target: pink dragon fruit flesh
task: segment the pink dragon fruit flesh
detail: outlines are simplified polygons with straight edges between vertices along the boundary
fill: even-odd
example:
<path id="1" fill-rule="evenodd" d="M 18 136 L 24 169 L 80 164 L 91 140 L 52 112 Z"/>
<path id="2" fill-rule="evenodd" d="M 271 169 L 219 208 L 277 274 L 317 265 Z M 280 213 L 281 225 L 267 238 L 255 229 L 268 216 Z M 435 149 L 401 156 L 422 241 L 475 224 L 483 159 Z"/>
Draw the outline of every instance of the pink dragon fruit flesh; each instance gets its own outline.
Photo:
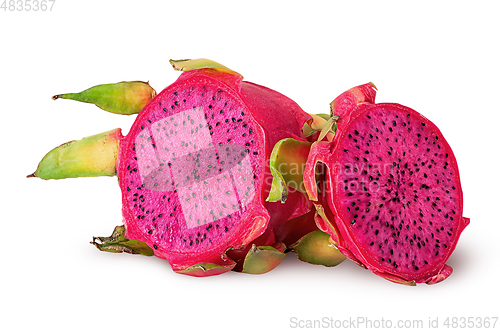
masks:
<path id="1" fill-rule="evenodd" d="M 445 264 L 456 246 L 461 233 L 470 221 L 462 216 L 463 200 L 457 163 L 451 148 L 436 125 L 420 114 L 410 108 L 394 103 L 374 104 L 375 88 L 371 83 L 353 88 L 338 97 L 331 103 L 333 116 L 338 116 L 336 132 L 331 142 L 319 141 L 312 144 L 304 176 L 305 187 L 318 209 L 316 220 L 320 229 L 330 234 L 342 254 L 378 275 L 395 282 L 413 285 L 419 283 L 433 284 L 443 280 L 451 274 L 452 268 Z"/>
<path id="2" fill-rule="evenodd" d="M 255 273 L 261 273 L 273 268 L 283 259 L 285 246 L 277 240 L 271 225 L 278 225 L 308 213 L 311 207 L 304 195 L 297 193 L 286 204 L 265 202 L 272 178 L 269 169 L 269 157 L 274 143 L 286 137 L 303 138 L 302 126 L 310 117 L 296 103 L 276 91 L 242 80 L 242 76 L 219 64 L 204 59 L 172 62 L 176 69 L 184 71 L 176 81 L 150 100 L 145 107 L 139 106 L 132 112 L 127 108 L 126 114 L 139 113 L 127 136 L 122 138 L 120 129 L 65 144 L 49 152 L 32 175 L 43 179 L 103 175 L 117 175 L 122 193 L 124 227 L 117 227 L 111 237 L 97 237 L 93 242 L 99 249 L 108 251 L 141 253 L 167 259 L 174 271 L 197 276 L 220 274 L 242 263 L 235 261 L 251 254 L 268 260 L 265 269 L 257 268 Z M 98 145 L 99 156 L 88 157 L 89 144 L 94 151 Z M 105 91 L 100 90 L 97 98 L 108 98 Z M 98 160 L 107 160 L 106 172 Z M 235 250 L 241 254 L 230 255 Z M 247 270 L 253 271 L 249 263 Z"/>

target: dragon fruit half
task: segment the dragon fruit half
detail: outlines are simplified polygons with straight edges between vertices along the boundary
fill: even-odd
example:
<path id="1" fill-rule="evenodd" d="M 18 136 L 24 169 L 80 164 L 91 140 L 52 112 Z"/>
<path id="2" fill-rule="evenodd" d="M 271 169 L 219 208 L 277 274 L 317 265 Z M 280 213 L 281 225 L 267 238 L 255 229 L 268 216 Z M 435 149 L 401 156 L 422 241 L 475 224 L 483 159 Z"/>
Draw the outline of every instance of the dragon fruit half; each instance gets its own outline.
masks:
<path id="1" fill-rule="evenodd" d="M 329 125 L 324 128 L 322 137 L 334 133 L 327 141 L 318 141 L 312 144 L 304 172 L 304 186 L 317 208 L 316 221 L 320 229 L 330 234 L 333 242 L 344 255 L 378 275 L 395 282 L 413 285 L 422 282 L 432 284 L 442 281 L 451 274 L 452 268 L 445 264 L 455 247 L 462 231 L 469 224 L 469 219 L 462 216 L 463 200 L 457 163 L 450 147 L 437 127 L 430 121 L 412 109 L 398 104 L 389 103 L 375 104 L 375 86 L 371 83 L 352 88 L 332 101 Z"/>
<path id="2" fill-rule="evenodd" d="M 110 112 L 124 114 L 139 113 L 127 136 L 123 137 L 118 129 L 64 144 L 48 153 L 41 161 L 35 173 L 29 176 L 47 179 L 87 176 L 117 175 L 122 193 L 124 226 L 118 226 L 110 237 L 95 237 L 93 243 L 102 251 L 140 253 L 167 259 L 175 272 L 198 276 L 219 274 L 233 269 L 253 273 L 263 273 L 273 268 L 284 258 L 286 248 L 313 230 L 314 216 L 310 211 L 312 206 L 305 196 L 299 192 L 290 194 L 285 204 L 265 201 L 271 185 L 272 178 L 269 168 L 269 159 L 272 147 L 283 138 L 305 139 L 302 130 L 304 123 L 311 118 L 293 101 L 273 90 L 243 80 L 241 75 L 217 63 L 204 59 L 171 61 L 175 69 L 184 71 L 176 81 L 152 99 L 155 93 L 146 82 L 131 82 L 97 86 L 78 94 L 66 94 L 53 97 L 91 102 Z M 287 225 L 308 225 L 293 229 Z"/>

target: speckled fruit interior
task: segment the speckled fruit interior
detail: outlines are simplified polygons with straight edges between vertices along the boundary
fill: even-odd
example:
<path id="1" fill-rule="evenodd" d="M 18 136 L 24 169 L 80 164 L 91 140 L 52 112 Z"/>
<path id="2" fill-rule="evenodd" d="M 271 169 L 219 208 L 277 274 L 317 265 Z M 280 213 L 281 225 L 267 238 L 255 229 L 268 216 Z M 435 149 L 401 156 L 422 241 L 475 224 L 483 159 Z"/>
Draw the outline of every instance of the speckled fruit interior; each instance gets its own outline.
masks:
<path id="1" fill-rule="evenodd" d="M 389 273 L 411 277 L 443 265 L 453 250 L 462 228 L 462 196 L 457 165 L 451 149 L 436 126 L 413 110 L 394 104 L 378 104 L 367 108 L 346 125 L 337 143 L 334 159 L 338 162 L 334 182 L 338 185 L 335 189 L 334 200 L 339 216 L 353 240 L 367 260 Z"/>
<path id="2" fill-rule="evenodd" d="M 258 187 L 265 170 L 259 153 L 264 150 L 262 134 L 259 126 L 248 112 L 244 103 L 233 93 L 222 89 L 214 83 L 206 82 L 206 84 L 180 84 L 161 93 L 142 111 L 123 145 L 119 173 L 127 219 L 126 224 L 129 229 L 134 229 L 135 235 L 156 250 L 183 252 L 202 252 L 215 245 L 236 236 L 240 215 L 251 209 L 252 200 L 262 201 Z"/>

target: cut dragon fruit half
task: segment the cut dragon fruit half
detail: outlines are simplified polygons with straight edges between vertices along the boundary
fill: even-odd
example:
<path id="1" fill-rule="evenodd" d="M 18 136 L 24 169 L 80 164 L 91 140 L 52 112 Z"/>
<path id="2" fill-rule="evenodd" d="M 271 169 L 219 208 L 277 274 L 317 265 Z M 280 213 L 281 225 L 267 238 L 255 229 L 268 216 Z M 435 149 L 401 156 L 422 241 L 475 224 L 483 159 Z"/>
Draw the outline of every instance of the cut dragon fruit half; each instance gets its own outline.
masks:
<path id="1" fill-rule="evenodd" d="M 451 274 L 452 269 L 445 264 L 456 246 L 459 236 L 470 220 L 462 216 L 463 200 L 457 163 L 451 148 L 437 127 L 430 121 L 412 109 L 398 104 L 374 104 L 375 91 L 373 84 L 366 84 L 352 89 L 341 95 L 332 104 L 332 115 L 339 115 L 336 134 L 331 142 L 321 141 L 312 145 L 304 175 L 305 188 L 318 207 L 317 221 L 319 228 L 330 234 L 342 253 L 362 266 L 391 281 L 410 284 L 425 282 L 431 284 L 441 281 Z"/>
<path id="2" fill-rule="evenodd" d="M 171 61 L 175 69 L 184 71 L 176 81 L 153 98 L 140 110 L 136 105 L 124 112 L 119 109 L 106 109 L 111 94 L 102 92 L 118 90 L 116 85 L 102 85 L 84 91 L 86 102 L 92 102 L 107 110 L 122 114 L 139 113 L 127 136 L 122 138 L 119 129 L 68 143 L 51 151 L 33 175 L 44 178 L 58 178 L 117 174 L 122 192 L 124 229 L 109 237 L 96 237 L 92 243 L 103 251 L 144 252 L 136 243 L 145 243 L 157 257 L 167 259 L 176 272 L 199 276 L 219 274 L 237 267 L 246 272 L 261 273 L 273 268 L 283 259 L 286 246 L 279 242 L 273 229 L 281 227 L 287 221 L 308 213 L 311 207 L 304 195 L 294 195 L 286 204 L 265 202 L 272 180 L 268 162 L 272 148 L 280 139 L 289 137 L 302 138 L 302 126 L 310 117 L 295 102 L 277 92 L 262 86 L 244 81 L 241 75 L 208 59 Z M 95 169 L 102 156 L 106 157 L 107 171 L 103 173 Z M 144 93 L 128 92 L 132 96 L 143 103 Z M 80 100 L 82 95 L 64 94 L 65 98 Z M 145 84 L 133 85 L 138 89 L 147 90 Z M 90 158 L 87 152 L 97 150 Z"/>

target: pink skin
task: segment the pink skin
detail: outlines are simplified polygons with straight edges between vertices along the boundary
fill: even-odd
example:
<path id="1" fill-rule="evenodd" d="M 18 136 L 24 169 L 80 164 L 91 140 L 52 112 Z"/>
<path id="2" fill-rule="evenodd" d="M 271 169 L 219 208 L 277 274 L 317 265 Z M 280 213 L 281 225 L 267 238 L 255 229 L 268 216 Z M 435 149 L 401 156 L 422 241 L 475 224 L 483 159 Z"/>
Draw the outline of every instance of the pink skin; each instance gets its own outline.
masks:
<path id="1" fill-rule="evenodd" d="M 368 83 L 350 89 L 338 96 L 331 104 L 331 110 L 333 114 L 340 117 L 339 121 L 337 123 L 339 126 L 342 122 L 346 123 L 349 119 L 349 117 L 353 114 L 352 110 L 358 105 L 365 103 L 371 104 L 375 103 L 376 91 L 376 86 L 372 83 Z"/>
<path id="2" fill-rule="evenodd" d="M 395 104 L 373 104 L 374 96 L 365 99 L 357 98 L 361 103 L 352 102 L 352 97 L 343 105 L 350 104 L 351 111 L 344 107 L 340 109 L 343 115 L 338 122 L 338 130 L 332 142 L 318 142 L 313 144 L 305 172 L 305 186 L 311 199 L 317 201 L 322 210 L 316 219 L 319 228 L 328 233 L 337 244 L 340 251 L 346 256 L 360 265 L 369 269 L 376 274 L 394 282 L 412 285 L 418 283 L 434 284 L 447 278 L 453 270 L 445 264 L 457 244 L 460 234 L 469 223 L 469 219 L 462 216 L 463 204 L 458 169 L 453 153 L 437 127 L 418 113 L 406 107 Z M 439 137 L 439 143 L 442 149 L 442 155 L 446 152 L 447 169 L 453 173 L 451 180 L 454 185 L 451 195 L 455 195 L 454 200 L 446 203 L 441 209 L 445 210 L 447 204 L 455 209 L 453 214 L 455 218 L 451 225 L 449 242 L 445 242 L 442 237 L 438 244 L 439 248 L 434 258 L 434 253 L 423 261 L 431 265 L 423 265 L 416 271 L 399 256 L 398 262 L 401 266 L 390 266 L 385 262 L 380 260 L 379 252 L 366 234 L 373 231 L 367 226 L 371 222 L 375 228 L 380 227 L 368 217 L 365 221 L 353 220 L 353 214 L 346 205 L 349 198 L 343 188 L 343 172 L 348 172 L 343 168 L 347 161 L 346 156 L 350 150 L 355 150 L 356 144 L 347 145 L 353 139 L 348 137 L 358 123 L 364 123 L 366 114 L 376 114 L 379 110 L 395 114 L 411 116 L 413 123 L 425 123 L 429 137 Z M 376 192 L 369 198 L 364 197 L 362 193 L 357 191 L 350 195 L 358 198 L 358 207 L 363 202 L 376 202 L 384 195 Z M 397 236 L 400 249 L 411 255 L 418 253 L 413 243 L 406 245 L 404 238 Z M 434 240 L 434 232 L 440 236 L 431 226 L 421 225 L 425 227 L 420 233 L 414 228 L 410 228 L 409 234 L 426 234 L 430 240 Z M 326 166 L 320 189 L 315 182 L 316 168 L 319 164 Z M 409 210 L 403 210 L 411 220 L 420 220 L 414 213 L 419 205 L 415 203 Z M 422 183 L 429 186 L 438 193 L 441 185 L 433 187 L 432 182 L 427 182 L 427 176 Z M 444 224 L 449 221 L 444 219 L 429 219 Z M 386 174 L 381 174 L 379 183 L 385 183 Z M 334 106 L 343 104 L 339 100 L 344 94 L 335 100 Z M 387 205 L 391 206 L 389 201 L 378 201 Z M 424 210 L 426 215 L 430 214 L 433 210 Z M 408 224 L 408 218 L 405 225 L 402 220 L 401 225 L 414 226 Z M 438 208 L 445 202 L 438 201 Z M 396 241 L 393 247 L 388 246 L 383 248 L 396 248 Z M 365 204 L 359 213 L 361 217 Z M 405 242 L 405 247 L 401 249 L 402 242 Z M 427 249 L 432 245 L 427 241 Z M 360 91 L 359 87 L 350 90 Z M 376 119 L 372 119 L 370 123 L 375 123 Z M 403 194 L 410 191 L 409 187 Z M 372 205 L 366 205 L 375 210 Z M 415 132 L 420 128 L 414 127 Z M 400 181 L 404 181 L 403 174 Z"/>
<path id="3" fill-rule="evenodd" d="M 309 117 L 297 104 L 277 92 L 255 84 L 243 81 L 240 75 L 217 71 L 212 69 L 200 69 L 182 73 L 178 80 L 160 93 L 141 111 L 127 136 L 123 139 L 118 156 L 117 168 L 123 200 L 123 212 L 127 238 L 146 242 L 150 247 L 155 249 L 155 255 L 168 260 L 174 270 L 183 273 L 191 266 L 202 263 L 213 263 L 221 267 L 208 270 L 197 269 L 189 273 L 198 277 L 223 273 L 234 267 L 235 261 L 226 256 L 226 252 L 232 248 L 243 248 L 263 234 L 270 223 L 274 225 L 284 223 L 289 219 L 307 213 L 310 209 L 305 200 L 298 197 L 285 204 L 264 202 L 272 181 L 269 169 L 269 157 L 275 142 L 287 137 L 303 138 L 301 130 L 303 124 Z M 193 86 L 205 86 L 211 89 L 223 91 L 245 114 L 246 120 L 252 129 L 259 153 L 252 156 L 251 163 L 247 164 L 253 173 L 259 175 L 250 199 L 245 202 L 245 211 L 223 241 L 216 241 L 202 250 L 187 250 L 169 243 L 166 238 L 163 242 L 147 234 L 147 228 L 136 217 L 137 211 L 133 209 L 127 189 L 130 177 L 127 167 L 136 154 L 132 149 L 142 129 L 141 125 L 148 126 L 147 121 L 154 114 L 161 114 L 158 106 L 159 102 L 167 103 L 175 91 L 186 91 Z M 160 199 L 161 191 L 150 191 L 152 199 Z M 173 202 L 180 197 L 180 193 L 172 196 Z M 176 229 L 169 234 L 176 237 Z M 161 189 L 172 192 L 173 188 L 167 188 Z M 191 139 L 194 141 L 199 140 L 198 136 Z M 189 111 L 192 117 L 197 115 Z M 235 177 L 232 181 L 240 181 Z M 264 243 L 265 246 L 273 243 Z M 172 228 L 179 226 L 173 224 Z"/>

